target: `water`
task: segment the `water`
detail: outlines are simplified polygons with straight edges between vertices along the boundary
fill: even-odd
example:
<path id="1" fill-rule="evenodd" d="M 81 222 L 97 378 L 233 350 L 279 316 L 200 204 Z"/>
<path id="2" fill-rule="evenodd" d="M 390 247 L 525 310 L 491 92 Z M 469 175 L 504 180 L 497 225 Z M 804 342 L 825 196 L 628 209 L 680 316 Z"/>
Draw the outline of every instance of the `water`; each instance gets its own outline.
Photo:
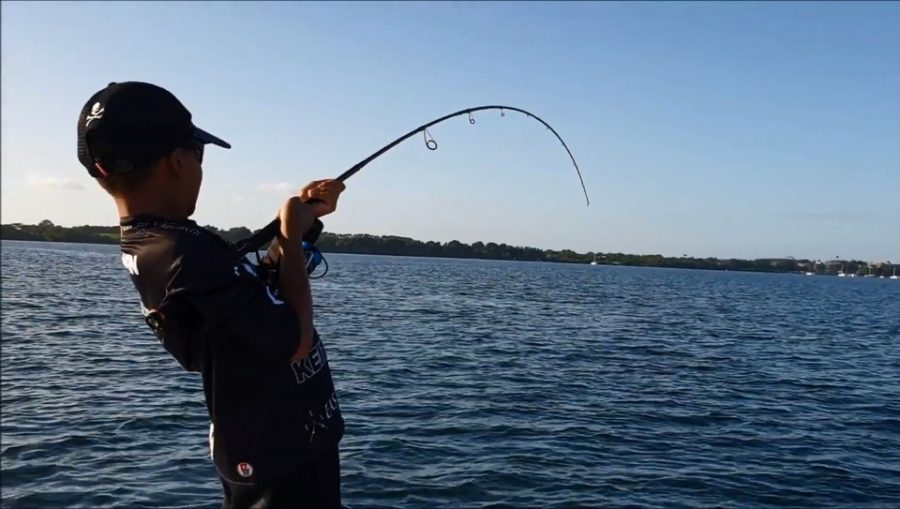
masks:
<path id="1" fill-rule="evenodd" d="M 331 267 L 327 278 L 314 282 L 317 322 L 327 346 L 348 428 L 342 447 L 344 499 L 352 508 L 397 507 L 900 507 L 900 282 L 887 280 L 534 263 L 338 255 L 326 255 Z M 4 507 L 219 507 L 221 490 L 208 455 L 206 418 L 198 375 L 182 373 L 142 323 L 136 295 L 113 246 L 2 242 L 2 503 Z"/>

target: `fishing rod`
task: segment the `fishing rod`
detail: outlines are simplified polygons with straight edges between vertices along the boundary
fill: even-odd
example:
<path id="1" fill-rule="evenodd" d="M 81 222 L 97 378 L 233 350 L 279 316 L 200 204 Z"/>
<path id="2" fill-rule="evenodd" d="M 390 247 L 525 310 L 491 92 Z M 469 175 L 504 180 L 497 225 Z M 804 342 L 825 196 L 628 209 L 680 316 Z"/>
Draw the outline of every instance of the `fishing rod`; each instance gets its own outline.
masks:
<path id="1" fill-rule="evenodd" d="M 426 147 L 432 151 L 437 150 L 437 143 L 431 135 L 428 128 L 452 118 L 463 115 L 468 115 L 468 121 L 472 126 L 476 123 L 473 113 L 486 110 L 500 110 L 501 116 L 505 117 L 505 110 L 518 112 L 536 120 L 545 126 L 561 143 L 573 163 L 586 199 L 586 205 L 590 204 L 588 194 L 578 165 L 571 151 L 565 142 L 552 126 L 536 115 L 524 109 L 509 106 L 495 105 L 468 108 L 452 113 L 431 121 L 412 130 L 391 142 L 358 163 L 340 175 L 335 179 L 342 182 L 358 172 L 371 162 L 404 141 L 421 132 L 424 138 Z M 280 226 L 280 219 L 276 218 L 262 229 L 237 245 L 239 251 L 243 256 L 250 252 L 257 251 L 277 236 Z M 304 241 L 313 244 L 320 234 L 323 227 L 322 222 L 317 219 L 312 229 L 304 235 Z"/>

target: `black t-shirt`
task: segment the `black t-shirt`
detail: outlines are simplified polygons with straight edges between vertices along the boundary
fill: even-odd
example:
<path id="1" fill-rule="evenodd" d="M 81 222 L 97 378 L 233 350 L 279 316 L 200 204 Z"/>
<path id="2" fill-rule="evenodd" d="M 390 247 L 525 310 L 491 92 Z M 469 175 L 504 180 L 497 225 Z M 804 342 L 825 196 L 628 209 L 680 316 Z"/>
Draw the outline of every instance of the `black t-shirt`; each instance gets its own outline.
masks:
<path id="1" fill-rule="evenodd" d="M 317 333 L 309 356 L 295 364 L 289 361 L 299 345 L 300 325 L 296 313 L 266 284 L 256 268 L 228 242 L 191 221 L 175 221 L 149 216 L 137 216 L 121 220 L 121 258 L 139 294 L 144 314 L 160 342 L 185 370 L 201 373 L 207 409 L 213 426 L 213 459 L 221 476 L 230 482 L 252 484 L 275 479 L 332 447 L 343 437 L 344 426 L 325 351 Z"/>

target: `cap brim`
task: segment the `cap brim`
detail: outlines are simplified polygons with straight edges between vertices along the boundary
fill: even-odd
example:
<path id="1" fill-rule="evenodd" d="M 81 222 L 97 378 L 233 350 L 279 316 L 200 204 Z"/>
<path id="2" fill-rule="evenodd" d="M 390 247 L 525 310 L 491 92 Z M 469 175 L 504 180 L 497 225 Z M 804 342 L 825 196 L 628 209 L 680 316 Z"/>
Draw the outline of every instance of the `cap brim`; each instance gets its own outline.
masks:
<path id="1" fill-rule="evenodd" d="M 227 149 L 231 149 L 231 145 L 223 140 L 199 128 L 194 127 L 194 131 L 192 137 L 194 140 L 199 142 L 203 144 L 213 144 Z"/>

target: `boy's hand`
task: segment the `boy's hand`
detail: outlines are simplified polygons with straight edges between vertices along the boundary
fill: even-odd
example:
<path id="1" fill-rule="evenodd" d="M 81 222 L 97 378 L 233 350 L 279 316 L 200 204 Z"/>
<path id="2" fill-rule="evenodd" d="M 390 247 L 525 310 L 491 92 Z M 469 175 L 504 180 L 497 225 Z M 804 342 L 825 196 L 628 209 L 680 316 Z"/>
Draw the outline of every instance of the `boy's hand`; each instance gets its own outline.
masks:
<path id="1" fill-rule="evenodd" d="M 304 202 L 308 203 L 313 209 L 313 214 L 317 217 L 322 217 L 335 211 L 340 194 L 347 188 L 343 182 L 333 179 L 324 179 L 311 182 L 304 187 L 299 194 L 300 199 Z"/>

